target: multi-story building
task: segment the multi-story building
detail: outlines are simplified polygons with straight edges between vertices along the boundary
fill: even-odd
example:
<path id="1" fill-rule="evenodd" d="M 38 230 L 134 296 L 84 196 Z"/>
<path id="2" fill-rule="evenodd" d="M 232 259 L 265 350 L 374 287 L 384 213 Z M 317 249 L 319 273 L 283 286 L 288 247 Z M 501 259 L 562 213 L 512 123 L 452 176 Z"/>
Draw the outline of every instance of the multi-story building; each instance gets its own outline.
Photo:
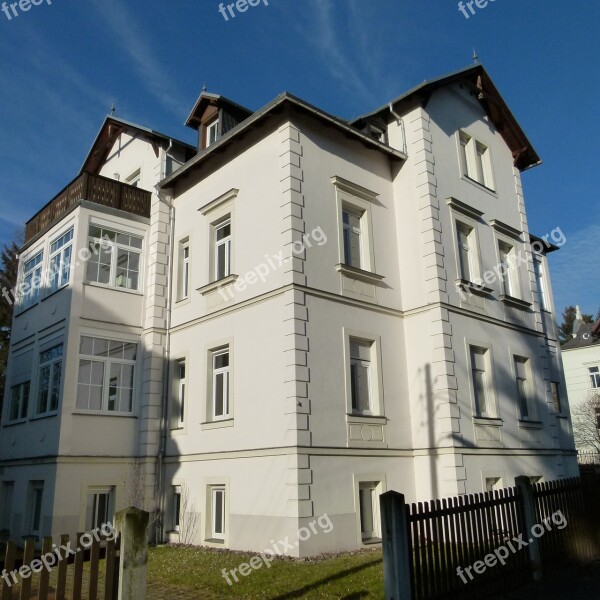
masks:
<path id="1" fill-rule="evenodd" d="M 381 108 L 349 123 L 286 93 L 254 113 L 220 96 L 203 92 L 185 124 L 198 132 L 197 150 L 141 127 L 108 118 L 83 166 L 81 176 L 28 223 L 27 241 L 21 257 L 21 282 L 58 265 L 58 274 L 38 292 L 24 296 L 15 317 L 0 450 L 4 525 L 16 534 L 61 532 L 91 527 L 133 501 L 159 513 L 158 538 L 240 549 L 264 550 L 327 513 L 333 528 L 329 534 L 302 536 L 291 552 L 297 555 L 356 548 L 380 538 L 377 497 L 386 490 L 397 489 L 413 501 L 481 491 L 511 484 L 517 474 L 550 480 L 578 474 L 567 404 L 560 360 L 546 254 L 555 248 L 548 236 L 534 237 L 528 229 L 520 173 L 541 161 L 482 66 L 476 65 L 415 88 Z"/>
<path id="2" fill-rule="evenodd" d="M 598 402 L 598 408 L 596 408 L 596 426 L 600 431 L 600 320 L 593 323 L 584 323 L 578 306 L 573 327 L 573 337 L 561 346 L 562 361 L 566 380 L 566 385 L 569 402 L 574 409 L 592 401 Z M 597 447 L 580 445 L 578 441 L 578 450 L 585 452 L 597 452 Z M 594 416 L 591 411 L 587 411 L 591 420 Z"/>

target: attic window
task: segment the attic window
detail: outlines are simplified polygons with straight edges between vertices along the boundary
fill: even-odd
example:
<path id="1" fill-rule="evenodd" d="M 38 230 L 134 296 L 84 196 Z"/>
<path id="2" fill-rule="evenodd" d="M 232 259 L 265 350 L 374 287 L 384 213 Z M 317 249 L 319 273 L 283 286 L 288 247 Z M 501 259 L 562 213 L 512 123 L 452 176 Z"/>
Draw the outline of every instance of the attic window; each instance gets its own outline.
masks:
<path id="1" fill-rule="evenodd" d="M 207 147 L 211 145 L 216 142 L 219 136 L 218 134 L 219 128 L 219 120 L 217 119 L 212 122 L 206 125 L 206 145 Z"/>
<path id="2" fill-rule="evenodd" d="M 383 143 L 387 143 L 386 137 L 387 137 L 385 130 L 381 128 L 371 124 L 369 127 L 369 135 L 374 139 L 378 141 Z"/>

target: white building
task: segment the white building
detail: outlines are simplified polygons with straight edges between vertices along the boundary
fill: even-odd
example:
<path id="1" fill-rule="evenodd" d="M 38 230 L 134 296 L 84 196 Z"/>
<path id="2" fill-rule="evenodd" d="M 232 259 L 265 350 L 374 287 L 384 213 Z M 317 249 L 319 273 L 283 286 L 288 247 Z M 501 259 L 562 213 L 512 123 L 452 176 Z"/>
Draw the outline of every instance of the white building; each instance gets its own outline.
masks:
<path id="1" fill-rule="evenodd" d="M 327 513 L 334 530 L 300 540 L 290 554 L 352 549 L 380 538 L 377 496 L 393 488 L 413 502 L 512 485 L 517 474 L 550 480 L 578 474 L 559 353 L 546 254 L 555 248 L 553 236 L 533 237 L 528 230 L 520 173 L 541 161 L 483 68 L 479 64 L 416 87 L 380 109 L 349 123 L 286 93 L 254 113 L 220 96 L 202 93 L 186 124 L 199 132 L 197 151 L 155 132 L 109 117 L 82 168 L 83 189 L 79 179 L 30 221 L 21 260 L 22 282 L 52 265 L 63 265 L 58 278 L 38 295 L 27 296 L 15 317 L 0 450 L 4 526 L 13 535 L 59 533 L 94 526 L 134 500 L 160 512 L 159 539 L 263 551 Z M 88 261 L 76 259 L 84 248 L 101 246 Z"/>
<path id="2" fill-rule="evenodd" d="M 573 409 L 594 396 L 600 396 L 600 321 L 593 323 L 583 323 L 579 307 L 577 307 L 577 314 L 573 329 L 573 337 L 561 347 L 561 353 L 569 402 Z M 581 451 L 593 451 L 593 448 L 585 447 L 577 448 Z M 598 414 L 598 423 L 600 426 L 600 414 Z"/>

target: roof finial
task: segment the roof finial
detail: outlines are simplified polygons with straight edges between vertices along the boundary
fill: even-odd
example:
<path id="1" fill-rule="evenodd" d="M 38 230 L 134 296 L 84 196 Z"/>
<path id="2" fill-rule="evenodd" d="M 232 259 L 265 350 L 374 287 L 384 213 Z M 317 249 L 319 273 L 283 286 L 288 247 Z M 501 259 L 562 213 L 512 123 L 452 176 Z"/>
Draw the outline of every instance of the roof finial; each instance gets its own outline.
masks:
<path id="1" fill-rule="evenodd" d="M 205 93 L 207 91 L 206 82 L 203 83 L 202 93 Z"/>
<path id="2" fill-rule="evenodd" d="M 475 48 L 473 48 L 473 63 L 476 64 L 479 62 L 479 58 L 478 56 Z"/>
<path id="3" fill-rule="evenodd" d="M 111 116 L 114 116 L 116 112 L 116 107 L 114 101 L 112 102 L 111 111 Z"/>

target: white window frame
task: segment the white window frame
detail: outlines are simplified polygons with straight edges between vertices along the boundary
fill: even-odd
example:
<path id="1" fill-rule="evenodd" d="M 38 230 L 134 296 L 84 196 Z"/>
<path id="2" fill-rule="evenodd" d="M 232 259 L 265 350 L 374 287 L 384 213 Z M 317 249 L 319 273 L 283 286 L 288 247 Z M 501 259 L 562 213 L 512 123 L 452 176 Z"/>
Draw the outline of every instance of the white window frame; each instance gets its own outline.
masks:
<path id="1" fill-rule="evenodd" d="M 211 525 L 211 538 L 215 540 L 220 540 L 224 541 L 227 532 L 226 523 L 227 490 L 225 485 L 210 485 L 210 501 L 211 509 L 210 513 Z M 217 523 L 216 501 L 220 494 L 221 500 L 221 519 L 220 523 Z M 217 531 L 217 524 L 221 530 L 222 531 Z"/>
<path id="2" fill-rule="evenodd" d="M 19 279 L 21 283 L 17 287 L 17 312 L 21 312 L 37 304 L 40 300 L 40 292 L 43 282 L 42 274 L 44 262 L 44 250 L 39 250 L 26 260 L 24 260 L 21 275 Z M 27 287 L 27 292 L 20 292 L 23 287 Z"/>
<path id="3" fill-rule="evenodd" d="M 495 412 L 493 409 L 494 405 L 493 396 L 491 392 L 491 374 L 489 368 L 489 356 L 488 358 L 489 349 L 481 346 L 469 345 L 469 359 L 471 370 L 471 382 L 473 393 L 473 399 L 474 413 L 476 417 L 485 418 L 494 416 Z M 475 374 L 483 374 L 483 399 L 479 399 L 479 392 Z M 476 365 L 475 355 L 481 356 L 484 364 L 483 370 Z"/>
<path id="4" fill-rule="evenodd" d="M 521 281 L 517 256 L 517 249 L 515 245 L 502 238 L 498 238 L 497 243 L 497 249 L 498 263 L 499 267 L 504 267 L 499 278 L 502 294 L 508 297 L 522 299 Z"/>
<path id="5" fill-rule="evenodd" d="M 188 385 L 187 380 L 188 374 L 187 361 L 184 357 L 176 361 L 177 388 L 176 393 L 176 414 L 175 423 L 177 428 L 182 428 L 185 424 L 185 419 L 187 412 L 187 408 L 186 404 L 187 400 Z M 182 375 L 182 368 L 183 370 L 183 378 Z"/>
<path id="6" fill-rule="evenodd" d="M 564 413 L 563 399 L 561 395 L 561 387 L 559 382 L 555 381 L 550 381 L 550 391 L 552 399 L 554 413 L 559 415 Z"/>
<path id="7" fill-rule="evenodd" d="M 588 368 L 588 373 L 590 380 L 590 389 L 600 389 L 600 365 L 594 365 L 589 367 Z"/>
<path id="8" fill-rule="evenodd" d="M 353 475 L 354 494 L 355 502 L 355 517 L 357 537 L 356 538 L 359 545 L 374 543 L 381 540 L 382 535 L 381 530 L 381 521 L 379 513 L 379 507 L 380 503 L 379 498 L 387 489 L 386 477 L 384 473 L 367 473 L 359 476 Z M 362 521 L 361 499 L 363 489 L 375 490 L 371 494 L 371 509 L 373 517 L 374 531 L 363 532 Z M 367 533 L 375 534 L 370 538 L 366 536 Z"/>
<path id="9" fill-rule="evenodd" d="M 209 416 L 211 421 L 215 422 L 232 418 L 231 391 L 231 367 L 232 359 L 231 348 L 229 345 L 209 351 L 210 363 L 210 411 Z M 217 377 L 223 375 L 224 384 L 222 388 L 224 392 L 223 403 L 223 414 L 219 415 L 216 414 L 216 404 Z M 215 363 L 217 358 L 226 354 L 228 357 L 228 365 L 225 367 L 215 368 Z"/>
<path id="10" fill-rule="evenodd" d="M 384 400 L 383 391 L 381 337 L 362 331 L 344 328 L 343 333 L 343 343 L 344 355 L 347 414 L 353 418 L 368 417 L 374 416 L 379 417 L 384 416 Z M 351 345 L 353 341 L 370 346 L 368 366 L 369 388 L 369 409 L 361 412 L 354 409 L 353 398 L 352 364 L 362 362 L 352 356 Z"/>
<path id="11" fill-rule="evenodd" d="M 481 185 L 494 193 L 495 187 L 490 148 L 474 138 L 463 130 L 458 131 L 458 140 L 459 158 L 461 173 L 464 177 Z"/>
<path id="12" fill-rule="evenodd" d="M 28 499 L 28 512 L 27 527 L 30 533 L 38 536 L 42 528 L 44 491 L 45 483 L 43 480 L 29 480 Z M 36 526 L 36 521 L 38 522 Z"/>
<path id="13" fill-rule="evenodd" d="M 86 517 L 85 527 L 86 531 L 90 531 L 99 528 L 109 522 L 113 522 L 115 496 L 115 486 L 96 486 L 87 488 L 86 495 Z M 106 512 L 102 519 L 97 518 L 100 516 L 98 512 L 99 504 L 98 500 L 99 496 L 107 496 L 106 508 Z M 90 497 L 92 498 L 92 510 L 89 516 L 87 510 Z M 87 520 L 91 516 L 91 522 Z"/>
<path id="14" fill-rule="evenodd" d="M 219 118 L 217 117 L 216 119 L 206 124 L 206 148 L 212 145 L 218 141 L 219 137 Z M 214 136 L 211 135 L 214 130 Z"/>
<path id="15" fill-rule="evenodd" d="M 539 301 L 540 309 L 546 311 L 550 312 L 550 307 L 547 294 L 546 273 L 545 266 L 543 262 L 544 258 L 534 253 L 533 260 L 534 270 Z"/>
<path id="16" fill-rule="evenodd" d="M 49 265 L 47 295 L 49 295 L 68 285 L 70 280 L 71 266 L 73 246 L 74 229 L 72 226 L 69 230 L 53 239 L 50 244 L 49 257 Z M 52 266 L 55 259 L 57 262 L 57 266 Z"/>
<path id="17" fill-rule="evenodd" d="M 173 485 L 173 490 L 172 509 L 173 507 L 172 515 L 173 531 L 178 532 L 180 531 L 181 519 L 181 513 L 182 489 L 182 485 Z"/>
<path id="18" fill-rule="evenodd" d="M 219 281 L 230 276 L 232 272 L 231 264 L 233 237 L 233 228 L 231 215 L 228 215 L 212 225 L 213 249 L 213 267 L 212 281 Z M 224 246 L 224 272 L 219 274 L 219 249 Z M 218 237 L 218 232 L 226 227 L 229 227 L 229 234 L 219 240 Z"/>
<path id="19" fill-rule="evenodd" d="M 126 179 L 126 184 L 131 186 L 134 187 L 139 187 L 139 185 L 141 181 L 141 167 L 136 170 L 128 177 Z"/>
<path id="20" fill-rule="evenodd" d="M 485 476 L 484 480 L 484 484 L 485 488 L 484 491 L 489 493 L 503 488 L 502 480 L 503 480 L 502 476 Z"/>
<path id="21" fill-rule="evenodd" d="M 34 413 L 36 417 L 54 414 L 56 414 L 60 405 L 60 401 L 62 384 L 62 366 L 64 351 L 63 343 L 60 342 L 39 352 L 38 357 L 37 380 Z M 49 369 L 50 373 L 49 378 L 47 403 L 44 411 L 40 409 L 42 386 L 42 370 Z M 52 389 L 56 388 L 57 396 L 56 408 L 51 408 Z M 51 357 L 42 361 L 42 355 L 60 349 L 60 354 Z M 58 383 L 55 379 L 58 378 Z"/>
<path id="22" fill-rule="evenodd" d="M 342 220 L 344 252 L 344 259 L 343 263 L 347 266 L 365 270 L 365 253 L 363 246 L 363 232 L 365 221 L 365 211 L 358 211 L 346 204 L 342 208 Z M 358 236 L 358 258 L 352 255 L 352 236 Z M 358 221 L 358 225 L 353 225 L 351 220 L 353 218 Z"/>
<path id="23" fill-rule="evenodd" d="M 85 280 L 99 286 L 107 287 L 132 293 L 139 292 L 142 290 L 143 272 L 143 257 L 144 237 L 138 233 L 133 233 L 117 229 L 111 226 L 107 226 L 91 222 L 88 228 L 88 249 L 92 246 L 96 249 L 91 251 L 92 255 L 96 255 L 104 249 L 110 252 L 111 260 L 108 284 L 88 277 L 87 266 L 86 267 Z M 118 262 L 119 250 L 133 254 L 137 254 L 139 258 L 137 276 L 137 285 L 135 288 L 118 285 L 117 280 Z M 129 245 L 116 241 L 117 235 L 124 235 L 135 239 L 139 241 L 139 247 Z M 90 228 L 101 229 L 101 237 L 96 237 L 90 234 Z M 105 232 L 115 235 L 114 241 L 106 237 Z M 91 264 L 97 264 L 90 259 L 86 263 Z"/>
<path id="24" fill-rule="evenodd" d="M 179 296 L 181 300 L 189 299 L 190 294 L 191 254 L 191 247 L 189 239 L 188 237 L 180 242 L 180 284 L 179 286 L 180 292 Z"/>
<path id="25" fill-rule="evenodd" d="M 139 354 L 139 342 L 130 340 L 106 338 L 92 334 L 82 334 L 80 337 L 80 345 L 84 337 L 108 343 L 115 343 L 135 346 L 135 359 L 129 359 L 83 353 L 79 351 L 78 356 L 79 360 L 78 375 L 76 387 L 75 402 L 77 411 L 93 414 L 128 415 L 133 415 L 135 411 L 136 377 L 137 370 L 136 367 Z M 79 372 L 83 362 L 98 363 L 103 363 L 102 398 L 101 410 L 86 408 L 79 405 L 79 387 L 89 385 L 85 382 L 79 382 Z M 110 410 L 111 366 L 114 365 L 132 366 L 131 411 Z"/>
<path id="26" fill-rule="evenodd" d="M 26 420 L 29 412 L 29 408 L 31 393 L 31 382 L 28 380 L 18 384 L 12 385 L 10 389 L 7 423 L 14 423 Z M 17 417 L 13 418 L 13 408 L 16 408 Z"/>
<path id="27" fill-rule="evenodd" d="M 373 343 L 372 341 L 350 337 L 350 376 L 351 398 L 352 405 L 351 408 L 352 414 L 365 415 L 373 415 L 373 409 Z M 366 370 L 367 386 L 367 409 L 360 410 L 360 398 L 358 398 L 360 387 L 357 380 L 358 376 L 357 369 L 362 369 Z M 366 349 L 369 355 L 368 359 L 352 356 L 352 348 L 356 345 Z"/>
<path id="28" fill-rule="evenodd" d="M 533 405 L 531 359 L 525 356 L 513 355 L 513 370 L 516 387 L 516 396 L 518 403 L 517 408 L 519 420 L 528 421 L 534 420 Z M 517 363 L 523 364 L 525 377 L 519 377 Z M 524 381 L 524 391 L 521 387 L 520 381 Z M 523 414 L 523 407 L 525 407 L 527 414 Z M 523 390 L 525 394 L 525 399 L 521 395 Z"/>

